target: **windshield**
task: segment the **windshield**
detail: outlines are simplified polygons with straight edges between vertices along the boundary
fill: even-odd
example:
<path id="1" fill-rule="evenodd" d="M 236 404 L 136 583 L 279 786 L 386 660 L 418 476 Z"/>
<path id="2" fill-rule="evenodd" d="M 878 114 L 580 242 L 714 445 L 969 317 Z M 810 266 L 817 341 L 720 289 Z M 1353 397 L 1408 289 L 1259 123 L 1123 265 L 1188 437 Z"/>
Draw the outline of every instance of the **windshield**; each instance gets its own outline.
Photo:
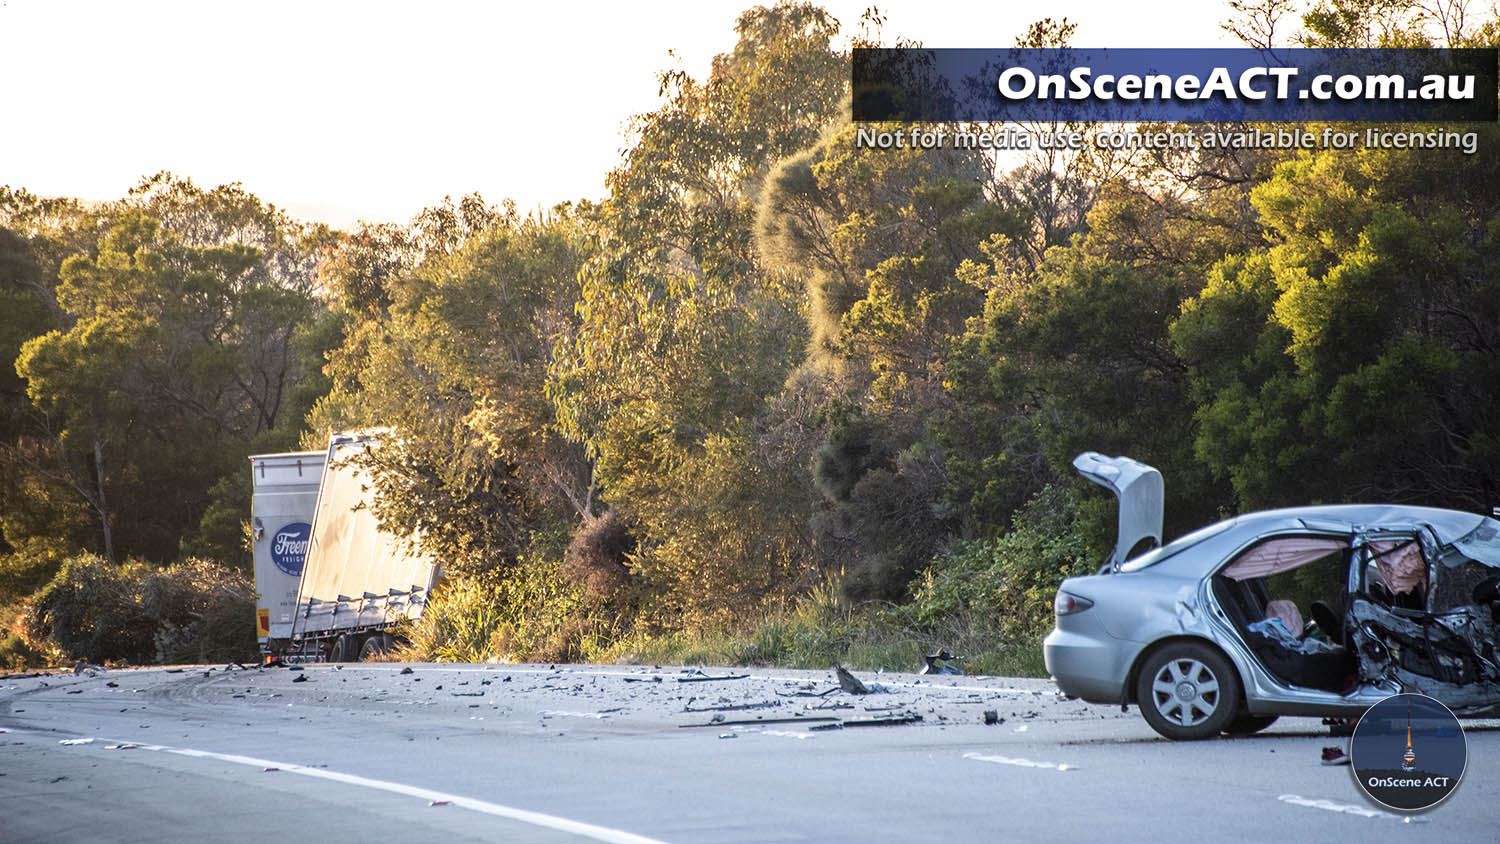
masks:
<path id="1" fill-rule="evenodd" d="M 1233 520 L 1220 521 L 1184 535 L 1163 546 L 1154 549 L 1123 564 L 1119 569 L 1123 572 L 1136 571 L 1149 567 L 1208 539 L 1227 529 L 1233 524 Z"/>
<path id="2" fill-rule="evenodd" d="M 1456 567 L 1470 560 L 1492 567 L 1500 567 L 1500 523 L 1491 518 L 1484 518 L 1474 529 L 1444 548 L 1438 559 L 1447 567 Z"/>

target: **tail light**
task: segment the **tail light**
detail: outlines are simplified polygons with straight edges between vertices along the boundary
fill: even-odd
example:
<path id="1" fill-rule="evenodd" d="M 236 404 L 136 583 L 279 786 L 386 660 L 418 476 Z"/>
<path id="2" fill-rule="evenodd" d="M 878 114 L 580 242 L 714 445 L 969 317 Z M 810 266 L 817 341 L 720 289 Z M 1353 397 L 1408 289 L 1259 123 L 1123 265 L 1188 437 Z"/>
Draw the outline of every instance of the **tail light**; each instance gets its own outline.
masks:
<path id="1" fill-rule="evenodd" d="M 1093 606 L 1093 602 L 1085 598 L 1078 597 L 1059 590 L 1054 601 L 1054 609 L 1057 616 L 1064 616 L 1083 611 Z"/>

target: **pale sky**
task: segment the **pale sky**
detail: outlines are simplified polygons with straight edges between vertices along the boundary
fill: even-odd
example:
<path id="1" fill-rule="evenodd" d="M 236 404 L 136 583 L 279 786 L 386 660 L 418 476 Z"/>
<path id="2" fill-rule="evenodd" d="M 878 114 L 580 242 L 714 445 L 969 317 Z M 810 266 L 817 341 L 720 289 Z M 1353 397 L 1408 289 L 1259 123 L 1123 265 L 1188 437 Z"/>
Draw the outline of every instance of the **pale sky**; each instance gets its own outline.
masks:
<path id="1" fill-rule="evenodd" d="M 680 64 L 698 79 L 706 75 L 711 57 L 734 46 L 734 19 L 752 0 L 666 0 L 636 3 L 536 2 L 176 2 L 0 0 L 0 79 L 6 80 L 0 108 L 0 184 L 92 200 L 119 198 L 143 176 L 169 169 L 205 188 L 231 181 L 300 217 L 347 227 L 356 219 L 403 221 L 445 197 L 478 191 L 490 202 L 512 197 L 523 211 L 605 194 L 604 177 L 619 160 L 627 120 L 658 105 L 656 73 Z M 1190 47 L 1235 46 L 1217 25 L 1229 12 L 1222 2 L 1187 3 L 1166 14 L 1118 0 L 1056 0 L 1050 4 L 884 0 L 885 36 L 913 38 L 930 47 L 1008 47 L 1034 18 L 1065 16 L 1081 25 L 1073 43 L 1083 47 Z M 852 34 L 870 0 L 832 0 L 823 4 Z"/>

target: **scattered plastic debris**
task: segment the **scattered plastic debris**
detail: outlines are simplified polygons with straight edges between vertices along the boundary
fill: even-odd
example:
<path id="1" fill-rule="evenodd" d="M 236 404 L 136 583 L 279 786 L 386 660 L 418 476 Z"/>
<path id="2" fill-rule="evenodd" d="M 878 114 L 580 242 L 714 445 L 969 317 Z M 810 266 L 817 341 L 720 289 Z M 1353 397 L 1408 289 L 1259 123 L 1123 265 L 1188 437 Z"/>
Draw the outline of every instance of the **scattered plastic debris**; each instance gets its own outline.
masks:
<path id="1" fill-rule="evenodd" d="M 414 674 L 414 670 L 409 666 L 405 666 L 407 667 L 402 668 L 399 674 L 406 675 Z"/>
<path id="2" fill-rule="evenodd" d="M 79 738 L 63 740 L 59 741 L 59 744 L 68 746 L 89 744 L 94 742 L 96 738 L 89 737 L 87 738 Z"/>
<path id="3" fill-rule="evenodd" d="M 999 716 L 997 710 L 985 710 L 983 714 L 983 723 L 986 725 L 995 725 L 1004 723 L 1004 719 Z"/>
<path id="4" fill-rule="evenodd" d="M 829 722 L 837 722 L 837 718 L 830 716 L 814 717 L 774 718 L 727 721 L 713 721 L 705 723 L 683 724 L 678 727 L 683 728 L 724 727 L 747 726 L 758 726 L 768 724 L 775 724 Z"/>
<path id="5" fill-rule="evenodd" d="M 840 688 L 847 693 L 860 695 L 869 694 L 871 690 L 862 682 L 840 664 L 835 664 L 834 668 Z"/>
<path id="6" fill-rule="evenodd" d="M 943 648 L 933 653 L 923 655 L 924 664 L 918 672 L 920 674 L 963 675 L 964 671 L 960 667 L 948 663 L 962 661 L 965 657 L 955 656 Z"/>

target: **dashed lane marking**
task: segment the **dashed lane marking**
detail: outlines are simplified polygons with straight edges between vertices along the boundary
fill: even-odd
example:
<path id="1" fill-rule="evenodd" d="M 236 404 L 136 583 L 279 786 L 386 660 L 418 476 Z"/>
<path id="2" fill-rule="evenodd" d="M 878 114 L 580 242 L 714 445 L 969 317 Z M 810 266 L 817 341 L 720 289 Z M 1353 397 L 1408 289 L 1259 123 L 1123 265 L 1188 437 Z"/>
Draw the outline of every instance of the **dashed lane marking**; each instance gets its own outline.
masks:
<path id="1" fill-rule="evenodd" d="M 1058 763 L 1035 761 L 1023 758 L 1014 758 L 991 755 L 986 755 L 975 752 L 964 753 L 963 758 L 995 764 L 1000 764 L 1032 768 L 1053 769 L 1061 772 L 1078 770 L 1077 766 L 1064 763 Z"/>
<path id="2" fill-rule="evenodd" d="M 1306 798 L 1293 794 L 1283 794 L 1277 800 L 1292 805 L 1320 809 L 1372 819 L 1383 819 L 1394 820 L 1406 823 L 1427 823 L 1428 819 L 1422 816 L 1408 815 L 1403 816 L 1365 806 L 1354 804 L 1343 804 L 1325 799 Z"/>

